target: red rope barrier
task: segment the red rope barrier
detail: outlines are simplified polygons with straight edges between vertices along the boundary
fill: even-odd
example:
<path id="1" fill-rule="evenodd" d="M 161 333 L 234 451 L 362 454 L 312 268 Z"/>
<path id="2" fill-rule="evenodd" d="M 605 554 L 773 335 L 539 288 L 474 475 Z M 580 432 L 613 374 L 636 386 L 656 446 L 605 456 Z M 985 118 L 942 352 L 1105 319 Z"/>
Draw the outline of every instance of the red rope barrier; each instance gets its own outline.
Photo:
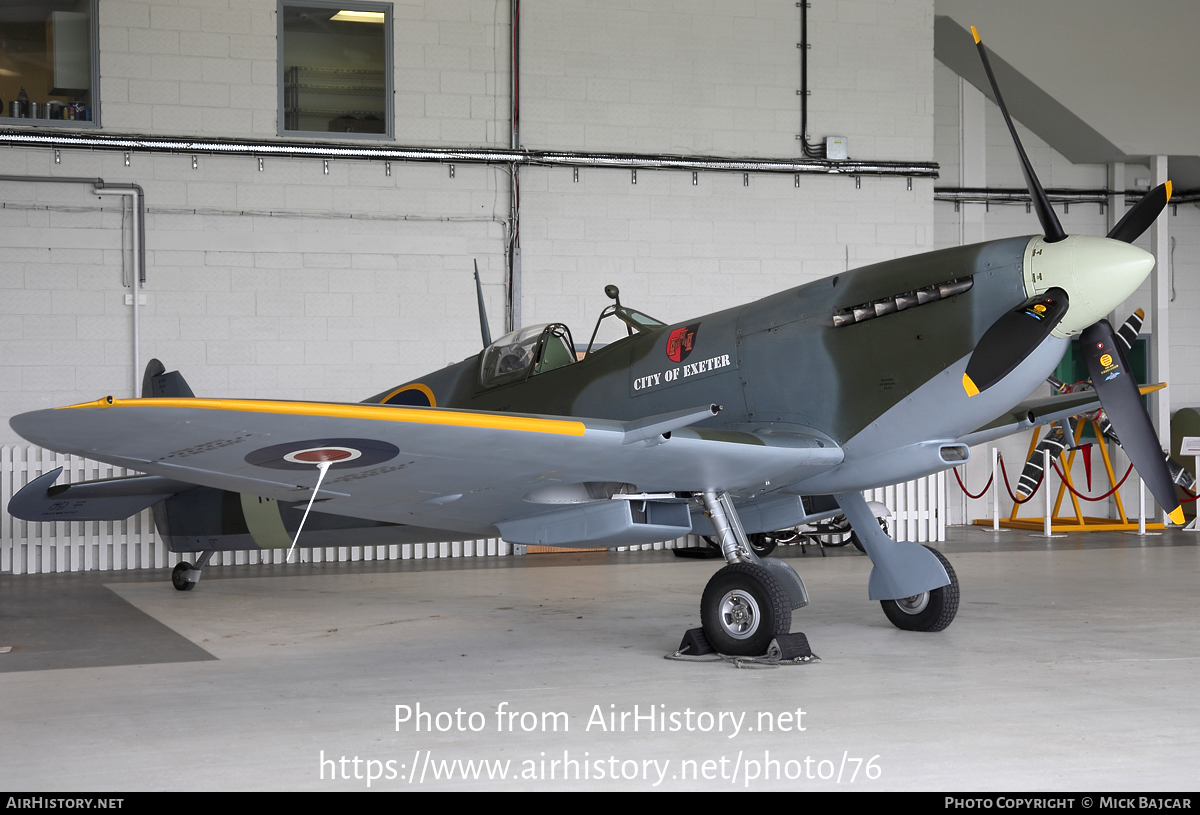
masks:
<path id="1" fill-rule="evenodd" d="M 1068 482 L 1059 468 L 1057 462 L 1052 460 L 1052 466 L 1068 490 L 1078 498 L 1091 502 L 1096 502 L 1106 499 L 1115 493 L 1127 480 L 1133 469 L 1132 463 L 1122 478 L 1112 489 L 1100 496 L 1090 497 L 1079 492 Z M 1044 478 L 1044 471 L 1031 494 L 1023 500 L 1017 498 L 1011 488 L 1002 456 L 997 456 L 1007 491 L 1011 499 L 1019 506 L 1030 501 L 1037 492 Z M 994 479 L 994 474 L 990 476 L 984 488 L 977 494 L 973 494 L 967 489 L 960 476 L 957 468 L 953 468 L 953 472 L 960 488 L 969 499 L 978 499 L 984 496 L 992 486 Z M 1179 488 L 1190 497 L 1180 499 L 1180 504 L 1193 503 L 1200 499 L 1200 494 L 1195 494 L 1183 487 Z"/>
<path id="2" fill-rule="evenodd" d="M 985 495 L 991 487 L 994 479 L 994 473 L 989 479 L 987 483 L 981 492 L 977 494 L 972 494 L 968 491 L 959 475 L 957 468 L 954 468 L 953 472 L 954 472 L 958 484 L 964 493 L 971 499 L 977 499 Z"/>
<path id="3" fill-rule="evenodd" d="M 1035 495 L 1045 479 L 1045 472 L 1043 472 L 1033 490 L 1024 500 L 1019 499 L 1012 491 L 1002 455 L 998 457 L 1000 464 L 1001 472 L 1004 478 L 1005 486 L 1010 497 L 1016 505 L 1022 505 L 1030 501 Z"/>
<path id="4" fill-rule="evenodd" d="M 1067 480 L 1063 473 L 1059 468 L 1057 462 L 1052 461 L 1052 465 L 1062 481 L 1063 485 L 1075 496 L 1084 500 L 1093 502 L 1103 500 L 1109 497 L 1117 491 L 1125 482 L 1133 470 L 1133 465 L 1131 464 L 1122 478 L 1111 490 L 1098 497 L 1089 497 L 1077 491 Z"/>

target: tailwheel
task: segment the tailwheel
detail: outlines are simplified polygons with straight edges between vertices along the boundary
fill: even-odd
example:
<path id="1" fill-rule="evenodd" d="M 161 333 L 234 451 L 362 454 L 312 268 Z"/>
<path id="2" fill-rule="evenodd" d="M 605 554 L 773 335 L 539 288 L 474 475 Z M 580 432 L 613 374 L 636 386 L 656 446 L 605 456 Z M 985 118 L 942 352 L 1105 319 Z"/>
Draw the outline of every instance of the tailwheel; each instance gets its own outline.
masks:
<path id="1" fill-rule="evenodd" d="M 949 585 L 906 598 L 880 601 L 885 614 L 894 625 L 902 630 L 934 632 L 943 630 L 950 625 L 957 613 L 959 602 L 959 583 L 954 570 L 947 559 L 939 552 L 927 546 L 930 551 L 939 559 L 951 581 Z"/>
<path id="2" fill-rule="evenodd" d="M 791 607 L 786 590 L 766 568 L 755 563 L 737 562 L 725 566 L 710 579 L 703 594 L 701 608 L 701 619 L 704 632 L 712 646 L 719 653 L 737 656 L 758 656 L 765 653 L 772 639 L 779 635 L 788 633 L 791 626 Z"/>
<path id="3" fill-rule="evenodd" d="M 171 580 L 175 589 L 181 591 L 191 591 L 197 583 L 187 580 L 187 572 L 191 571 L 193 567 L 191 563 L 185 561 L 177 564 L 173 569 Z"/>

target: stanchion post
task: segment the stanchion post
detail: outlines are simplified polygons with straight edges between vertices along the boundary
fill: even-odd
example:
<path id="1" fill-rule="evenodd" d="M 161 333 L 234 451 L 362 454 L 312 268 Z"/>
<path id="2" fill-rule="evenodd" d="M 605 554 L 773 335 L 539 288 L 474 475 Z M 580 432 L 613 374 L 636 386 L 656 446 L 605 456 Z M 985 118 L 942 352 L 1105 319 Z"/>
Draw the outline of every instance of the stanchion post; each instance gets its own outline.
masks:
<path id="1" fill-rule="evenodd" d="M 1044 535 L 1049 538 L 1052 533 L 1052 514 L 1053 510 L 1050 486 L 1049 482 L 1051 469 L 1051 464 L 1050 451 L 1048 448 L 1043 451 L 1043 474 L 1042 485 L 1045 491 L 1045 514 L 1043 528 Z"/>
<path id="2" fill-rule="evenodd" d="M 1184 527 L 1193 531 L 1200 531 L 1200 509 L 1197 509 L 1191 523 Z M 1194 457 L 1194 468 L 1193 473 L 1198 475 L 1198 479 L 1197 484 L 1200 484 L 1200 453 Z"/>
<path id="3" fill-rule="evenodd" d="M 1146 533 L 1146 513 L 1145 490 L 1144 483 L 1139 474 L 1139 515 L 1138 534 L 1144 536 Z"/>
<path id="4" fill-rule="evenodd" d="M 1052 531 L 1053 501 L 1051 494 L 1050 475 L 1052 468 L 1050 450 L 1043 450 L 1043 474 L 1039 488 L 1045 490 L 1045 514 L 1042 533 L 1034 533 L 1034 536 L 1050 538 L 1066 537 L 1065 533 L 1054 534 Z"/>
<path id="5" fill-rule="evenodd" d="M 993 532 L 1000 532 L 1000 503 L 998 469 L 998 448 L 993 445 L 992 452 L 992 470 L 993 492 Z"/>
<path id="6" fill-rule="evenodd" d="M 969 514 L 969 503 L 968 496 L 965 487 L 960 490 L 961 496 L 961 514 L 963 526 L 969 524 L 968 516 Z M 957 473 L 961 467 L 961 472 L 958 479 L 960 483 L 966 485 L 967 479 L 966 463 L 955 468 Z"/>
<path id="7" fill-rule="evenodd" d="M 1136 535 L 1140 537 L 1156 536 L 1162 534 L 1157 532 L 1148 532 L 1146 526 L 1147 513 L 1146 512 L 1146 494 L 1144 482 L 1139 475 L 1139 491 L 1138 530 L 1136 533 L 1131 531 L 1124 533 L 1130 535 Z"/>

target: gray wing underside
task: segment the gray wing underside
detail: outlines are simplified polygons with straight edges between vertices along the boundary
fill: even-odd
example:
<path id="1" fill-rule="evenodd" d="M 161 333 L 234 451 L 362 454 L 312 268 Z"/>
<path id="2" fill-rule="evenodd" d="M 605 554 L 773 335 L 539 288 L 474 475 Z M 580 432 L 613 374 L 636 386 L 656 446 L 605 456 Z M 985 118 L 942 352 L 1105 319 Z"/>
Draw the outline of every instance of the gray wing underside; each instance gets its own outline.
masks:
<path id="1" fill-rule="evenodd" d="M 957 439 L 962 443 L 974 445 L 991 441 L 1036 426 L 1049 424 L 1071 416 L 1099 409 L 1101 405 L 1095 391 L 1084 392 L 1028 399 L 988 424 Z"/>
<path id="2" fill-rule="evenodd" d="M 12 418 L 11 426 L 26 439 L 56 451 L 80 455 L 169 480 L 286 501 L 307 501 L 318 479 L 316 467 L 281 469 L 247 463 L 247 456 L 265 448 L 339 438 L 376 440 L 395 447 L 399 452 L 387 461 L 359 466 L 334 465 L 325 476 L 314 510 L 324 513 L 470 534 L 493 535 L 497 524 L 563 509 L 561 503 L 533 503 L 526 496 L 553 494 L 555 485 L 621 482 L 640 492 L 688 492 L 717 489 L 746 493 L 802 479 L 842 462 L 843 452 L 826 441 L 796 433 L 761 436 L 750 433 L 682 428 L 660 443 L 631 442 L 635 423 L 571 418 L 584 428 L 580 436 L 484 427 L 294 413 L 297 403 L 287 403 L 293 412 L 285 414 L 164 406 L 85 407 L 31 412 Z M 512 414 L 454 411 L 456 415 L 511 418 Z M 561 421 L 564 417 L 531 417 Z"/>

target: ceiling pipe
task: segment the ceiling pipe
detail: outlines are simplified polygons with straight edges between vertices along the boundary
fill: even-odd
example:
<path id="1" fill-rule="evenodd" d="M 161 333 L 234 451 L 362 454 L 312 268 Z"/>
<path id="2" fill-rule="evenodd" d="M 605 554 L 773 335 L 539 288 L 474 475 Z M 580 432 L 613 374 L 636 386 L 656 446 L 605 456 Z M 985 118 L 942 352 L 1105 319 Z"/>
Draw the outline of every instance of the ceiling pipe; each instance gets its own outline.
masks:
<path id="1" fill-rule="evenodd" d="M 362 146 L 319 142 L 204 140 L 25 131 L 0 130 L 0 145 L 68 149 L 112 150 L 237 156 L 340 159 L 477 164 L 500 164 L 534 166 L 593 167 L 658 170 L 684 170 L 720 172 L 793 173 L 896 176 L 937 178 L 940 166 L 935 162 L 874 161 L 809 159 L 738 158 L 657 154 L 530 150 L 521 148 L 443 148 Z"/>

